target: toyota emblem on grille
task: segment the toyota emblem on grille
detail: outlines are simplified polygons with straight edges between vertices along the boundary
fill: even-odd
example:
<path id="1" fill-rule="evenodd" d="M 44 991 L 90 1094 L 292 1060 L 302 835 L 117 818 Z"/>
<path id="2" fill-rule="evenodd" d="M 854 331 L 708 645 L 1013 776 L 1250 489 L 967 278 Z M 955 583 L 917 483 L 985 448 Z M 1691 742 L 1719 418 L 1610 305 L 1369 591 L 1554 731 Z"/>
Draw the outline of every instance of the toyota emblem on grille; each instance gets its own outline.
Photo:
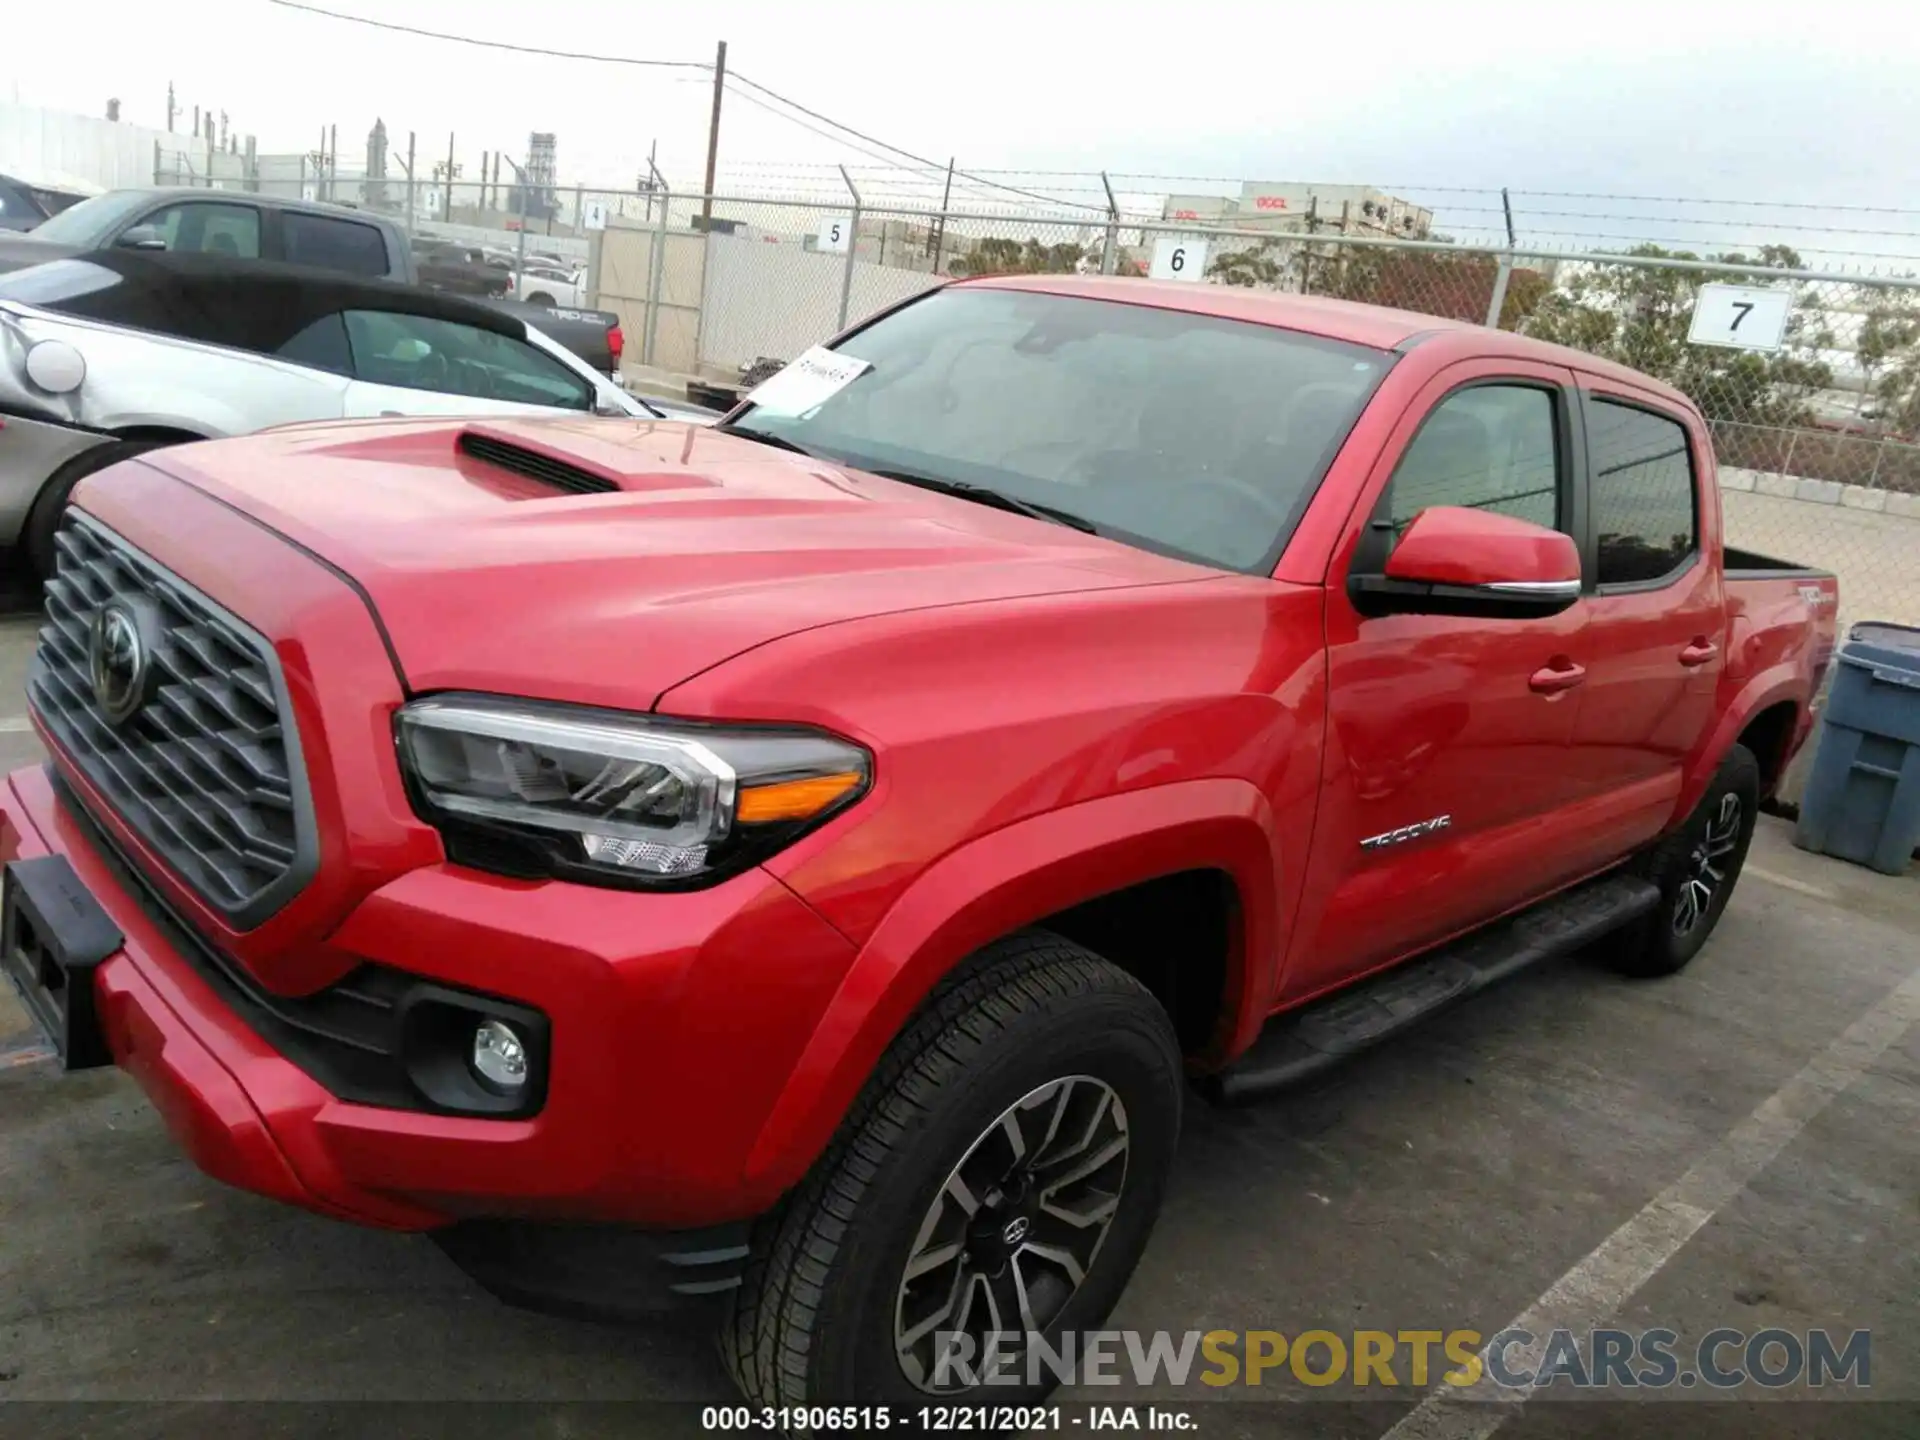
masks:
<path id="1" fill-rule="evenodd" d="M 130 718 L 146 703 L 153 678 L 151 650 L 146 638 L 148 631 L 137 611 L 125 601 L 109 601 L 96 612 L 92 622 L 89 655 L 90 675 L 95 702 L 105 718 L 116 726 Z"/>

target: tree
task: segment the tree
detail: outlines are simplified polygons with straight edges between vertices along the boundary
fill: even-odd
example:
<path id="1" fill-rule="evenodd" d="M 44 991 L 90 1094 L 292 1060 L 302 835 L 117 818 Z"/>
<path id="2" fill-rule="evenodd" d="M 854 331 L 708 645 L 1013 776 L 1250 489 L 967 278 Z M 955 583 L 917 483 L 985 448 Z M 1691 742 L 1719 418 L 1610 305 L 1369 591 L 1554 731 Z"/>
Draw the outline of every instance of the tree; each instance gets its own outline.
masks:
<path id="1" fill-rule="evenodd" d="M 1814 416 L 1807 401 L 1832 383 L 1832 370 L 1818 355 L 1834 346 L 1833 333 L 1811 290 L 1801 290 L 1789 318 L 1782 348 L 1772 352 L 1745 351 L 1691 344 L 1688 338 L 1696 289 L 1713 281 L 1751 285 L 1761 282 L 1747 273 L 1684 270 L 1632 264 L 1633 260 L 1697 260 L 1696 254 L 1645 244 L 1616 257 L 1595 255 L 1593 263 L 1579 265 L 1560 287 L 1543 296 L 1521 328 L 1530 335 L 1608 358 L 1661 379 L 1689 394 L 1709 420 L 1783 427 L 1809 424 Z M 1768 245 L 1753 260 L 1737 253 L 1708 258 L 1716 263 L 1803 269 L 1801 257 L 1788 246 Z"/>
<path id="2" fill-rule="evenodd" d="M 1276 240 L 1262 240 L 1243 250 L 1219 253 L 1208 264 L 1206 275 L 1225 284 L 1246 288 L 1276 288 L 1289 272 L 1285 257 L 1277 259 L 1273 255 L 1281 243 Z"/>
<path id="3" fill-rule="evenodd" d="M 1316 293 L 1479 324 L 1485 322 L 1497 282 L 1499 261 L 1495 255 L 1470 250 L 1454 253 L 1369 247 L 1349 247 L 1351 252 L 1314 269 L 1312 289 Z M 1545 277 L 1531 268 L 1512 268 L 1500 315 L 1501 328 L 1514 329 L 1535 310 L 1549 287 Z"/>
<path id="4" fill-rule="evenodd" d="M 1920 433 L 1920 291 L 1865 285 L 1855 287 L 1855 298 L 1864 316 L 1855 350 L 1863 372 L 1864 396 L 1875 400 L 1875 413 L 1896 433 L 1906 438 Z"/>
<path id="5" fill-rule="evenodd" d="M 950 268 L 951 273 L 971 276 L 1018 273 L 1073 273 L 1080 262 L 1090 256 L 1097 261 L 1100 252 L 1070 241 L 1047 245 L 1032 237 L 1023 241 L 1007 237 L 985 237 L 975 242 L 967 254 L 954 262 Z"/>

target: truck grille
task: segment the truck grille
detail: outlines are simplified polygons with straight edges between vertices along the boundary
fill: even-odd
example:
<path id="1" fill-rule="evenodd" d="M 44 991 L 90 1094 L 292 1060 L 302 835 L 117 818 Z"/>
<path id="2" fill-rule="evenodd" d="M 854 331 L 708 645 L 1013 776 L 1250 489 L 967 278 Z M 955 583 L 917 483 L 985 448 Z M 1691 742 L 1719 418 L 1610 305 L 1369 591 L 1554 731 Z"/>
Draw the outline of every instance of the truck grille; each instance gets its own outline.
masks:
<path id="1" fill-rule="evenodd" d="M 46 619 L 27 687 L 33 707 L 71 766 L 101 795 L 133 833 L 235 929 L 251 929 L 276 911 L 311 878 L 316 858 L 312 816 L 280 667 L 269 642 L 98 522 L 72 510 L 57 537 L 58 564 L 46 588 Z M 95 677 L 95 618 L 109 605 L 138 630 L 144 659 L 120 667 L 143 684 L 102 691 Z M 131 693 L 139 698 L 129 713 L 112 720 L 107 706 Z"/>

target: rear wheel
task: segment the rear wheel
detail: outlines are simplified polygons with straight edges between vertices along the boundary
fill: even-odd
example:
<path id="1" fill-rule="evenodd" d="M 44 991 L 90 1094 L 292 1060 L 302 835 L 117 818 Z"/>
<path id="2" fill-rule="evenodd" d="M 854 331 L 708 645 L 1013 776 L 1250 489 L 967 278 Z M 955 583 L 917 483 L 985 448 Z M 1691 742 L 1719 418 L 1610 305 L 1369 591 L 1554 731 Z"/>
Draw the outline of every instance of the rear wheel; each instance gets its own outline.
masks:
<path id="1" fill-rule="evenodd" d="M 1048 1366 L 1026 1362 L 1032 1334 L 1059 1354 L 1062 1334 L 1098 1327 L 1117 1299 L 1147 1242 L 1171 1165 L 1183 1091 L 1181 1055 L 1165 1011 L 1134 979 L 1085 950 L 1047 933 L 1027 933 L 989 946 L 943 986 L 888 1051 L 834 1144 L 783 1208 L 764 1225 L 721 1332 L 722 1354 L 741 1389 L 754 1403 L 777 1406 L 823 1402 L 916 1404 L 969 1395 L 1013 1405 L 1043 1397 L 1057 1382 Z M 1016 1382 L 985 1385 L 987 1356 L 998 1354 Z"/>
<path id="2" fill-rule="evenodd" d="M 29 565 L 36 578 L 43 583 L 52 576 L 56 561 L 55 537 L 73 490 L 82 479 L 120 461 L 169 443 L 155 440 L 126 440 L 103 445 L 74 458 L 55 471 L 43 487 L 29 514 L 23 530 L 22 544 Z"/>
<path id="3" fill-rule="evenodd" d="M 1661 890 L 1661 904 L 1627 935 L 1618 963 L 1626 973 L 1645 976 L 1671 975 L 1689 963 L 1704 945 L 1726 907 L 1744 865 L 1758 815 L 1760 780 L 1757 760 L 1743 745 L 1731 747 L 1703 797 L 1684 825 L 1654 846 L 1641 861 L 1641 872 Z"/>

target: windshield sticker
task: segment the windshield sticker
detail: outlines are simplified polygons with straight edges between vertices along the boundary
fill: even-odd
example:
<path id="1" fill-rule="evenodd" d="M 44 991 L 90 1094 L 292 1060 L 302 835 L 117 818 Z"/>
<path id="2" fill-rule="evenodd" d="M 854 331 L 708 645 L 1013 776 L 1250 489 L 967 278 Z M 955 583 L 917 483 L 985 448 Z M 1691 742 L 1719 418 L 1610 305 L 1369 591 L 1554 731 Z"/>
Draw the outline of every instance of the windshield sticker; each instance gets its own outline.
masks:
<path id="1" fill-rule="evenodd" d="M 869 362 L 814 346 L 749 392 L 746 398 L 750 403 L 772 415 L 798 417 L 816 408 L 869 370 Z"/>

